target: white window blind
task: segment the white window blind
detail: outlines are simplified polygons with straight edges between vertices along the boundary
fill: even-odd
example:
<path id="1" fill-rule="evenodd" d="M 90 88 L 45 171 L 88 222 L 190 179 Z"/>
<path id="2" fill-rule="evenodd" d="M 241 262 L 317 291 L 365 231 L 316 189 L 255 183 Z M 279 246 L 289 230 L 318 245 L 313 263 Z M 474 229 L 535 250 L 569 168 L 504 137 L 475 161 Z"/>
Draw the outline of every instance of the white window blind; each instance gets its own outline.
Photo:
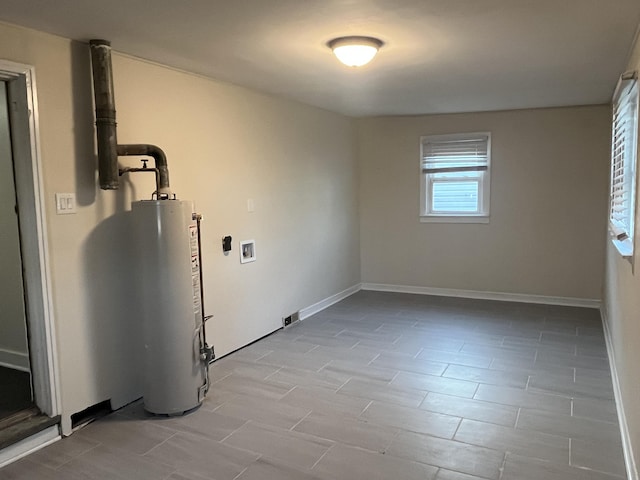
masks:
<path id="1" fill-rule="evenodd" d="M 613 110 L 612 133 L 610 204 L 610 230 L 617 248 L 623 256 L 631 256 L 633 252 L 633 241 L 635 225 L 636 174 L 637 156 L 638 112 L 638 96 L 637 73 L 623 75 L 614 96 Z"/>
<path id="2" fill-rule="evenodd" d="M 490 152 L 490 133 L 473 133 L 422 137 L 421 171 L 423 176 L 422 189 L 422 201 L 421 216 L 446 216 L 488 216 L 488 208 Z"/>

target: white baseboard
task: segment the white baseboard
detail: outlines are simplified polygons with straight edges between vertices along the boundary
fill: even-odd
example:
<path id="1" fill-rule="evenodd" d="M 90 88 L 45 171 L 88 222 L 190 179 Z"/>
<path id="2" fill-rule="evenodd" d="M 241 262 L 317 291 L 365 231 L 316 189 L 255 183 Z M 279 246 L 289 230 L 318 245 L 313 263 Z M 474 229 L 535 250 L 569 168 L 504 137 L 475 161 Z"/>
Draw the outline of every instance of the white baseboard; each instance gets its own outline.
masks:
<path id="1" fill-rule="evenodd" d="M 491 292 L 427 287 L 396 285 L 369 283 L 362 283 L 362 290 L 416 294 L 489 300 L 542 304 L 591 308 L 599 308 L 601 304 L 600 300 L 565 297 L 559 297 L 535 295 Z"/>
<path id="2" fill-rule="evenodd" d="M 29 372 L 30 371 L 29 362 L 29 358 L 28 354 L 0 348 L 0 365 L 5 367 L 17 370 Z"/>
<path id="3" fill-rule="evenodd" d="M 638 471 L 633 450 L 625 413 L 618 374 L 614 356 L 613 342 L 608 324 L 608 317 L 604 308 L 600 310 L 604 332 L 613 386 L 616 406 L 623 447 L 626 470 L 628 480 L 639 480 Z"/>
<path id="4" fill-rule="evenodd" d="M 348 297 L 361 290 L 363 284 L 357 284 L 346 289 L 308 307 L 301 309 L 299 313 L 300 320 L 303 320 L 323 310 Z"/>
<path id="5" fill-rule="evenodd" d="M 0 450 L 0 468 L 16 461 L 61 439 L 61 437 L 58 426 L 54 425 L 23 440 L 4 449 Z"/>

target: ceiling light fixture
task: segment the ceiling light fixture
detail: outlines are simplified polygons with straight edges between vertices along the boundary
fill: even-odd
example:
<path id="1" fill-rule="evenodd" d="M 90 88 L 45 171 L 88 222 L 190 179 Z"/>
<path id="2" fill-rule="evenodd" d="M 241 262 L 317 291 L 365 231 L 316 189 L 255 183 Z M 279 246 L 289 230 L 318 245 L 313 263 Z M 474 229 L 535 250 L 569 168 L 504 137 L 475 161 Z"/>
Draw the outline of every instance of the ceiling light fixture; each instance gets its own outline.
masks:
<path id="1" fill-rule="evenodd" d="M 376 55 L 383 42 L 377 38 L 362 36 L 347 36 L 333 39 L 326 44 L 330 47 L 338 60 L 344 64 L 351 67 L 357 67 L 362 66 L 370 62 Z"/>

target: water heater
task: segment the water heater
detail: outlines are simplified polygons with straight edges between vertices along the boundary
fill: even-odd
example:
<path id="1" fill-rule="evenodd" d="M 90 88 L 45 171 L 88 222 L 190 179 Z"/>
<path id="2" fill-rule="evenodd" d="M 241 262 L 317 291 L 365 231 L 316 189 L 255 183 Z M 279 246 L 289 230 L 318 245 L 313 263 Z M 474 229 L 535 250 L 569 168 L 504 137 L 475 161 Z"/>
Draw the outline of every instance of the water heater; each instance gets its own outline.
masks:
<path id="1" fill-rule="evenodd" d="M 100 186 L 103 190 L 115 190 L 119 188 L 119 176 L 137 173 L 155 173 L 156 187 L 151 200 L 134 202 L 131 206 L 139 264 L 131 266 L 137 275 L 138 296 L 143 334 L 144 359 L 143 364 L 144 409 L 155 414 L 180 415 L 200 405 L 208 389 L 208 366 L 214 357 L 213 348 L 206 344 L 203 305 L 200 246 L 200 216 L 195 214 L 191 202 L 177 200 L 170 187 L 167 157 L 160 147 L 150 144 L 118 144 L 117 129 L 110 41 L 95 38 L 90 43 L 96 118 L 96 132 Z M 141 157 L 142 167 L 120 167 L 118 157 Z M 153 159 L 153 167 L 147 167 L 148 158 Z"/>
<path id="2" fill-rule="evenodd" d="M 142 318 L 144 353 L 143 369 L 144 409 L 151 413 L 158 414 L 179 415 L 200 405 L 208 387 L 207 371 L 208 360 L 203 353 L 205 349 L 201 289 L 199 245 L 199 223 L 193 209 L 193 202 L 163 199 L 139 201 L 132 203 L 132 214 L 137 246 L 139 300 Z"/>

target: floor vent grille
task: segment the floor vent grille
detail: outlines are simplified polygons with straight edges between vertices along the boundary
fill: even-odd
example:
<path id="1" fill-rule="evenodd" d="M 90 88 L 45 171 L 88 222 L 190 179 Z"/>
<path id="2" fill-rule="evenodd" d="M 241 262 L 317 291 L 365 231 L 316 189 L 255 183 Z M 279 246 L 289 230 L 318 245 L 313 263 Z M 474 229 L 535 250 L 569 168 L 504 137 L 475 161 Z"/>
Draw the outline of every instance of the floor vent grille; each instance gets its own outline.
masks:
<path id="1" fill-rule="evenodd" d="M 300 317 L 299 315 L 299 311 L 288 316 L 283 318 L 283 327 L 287 327 L 290 326 L 299 321 Z"/>

